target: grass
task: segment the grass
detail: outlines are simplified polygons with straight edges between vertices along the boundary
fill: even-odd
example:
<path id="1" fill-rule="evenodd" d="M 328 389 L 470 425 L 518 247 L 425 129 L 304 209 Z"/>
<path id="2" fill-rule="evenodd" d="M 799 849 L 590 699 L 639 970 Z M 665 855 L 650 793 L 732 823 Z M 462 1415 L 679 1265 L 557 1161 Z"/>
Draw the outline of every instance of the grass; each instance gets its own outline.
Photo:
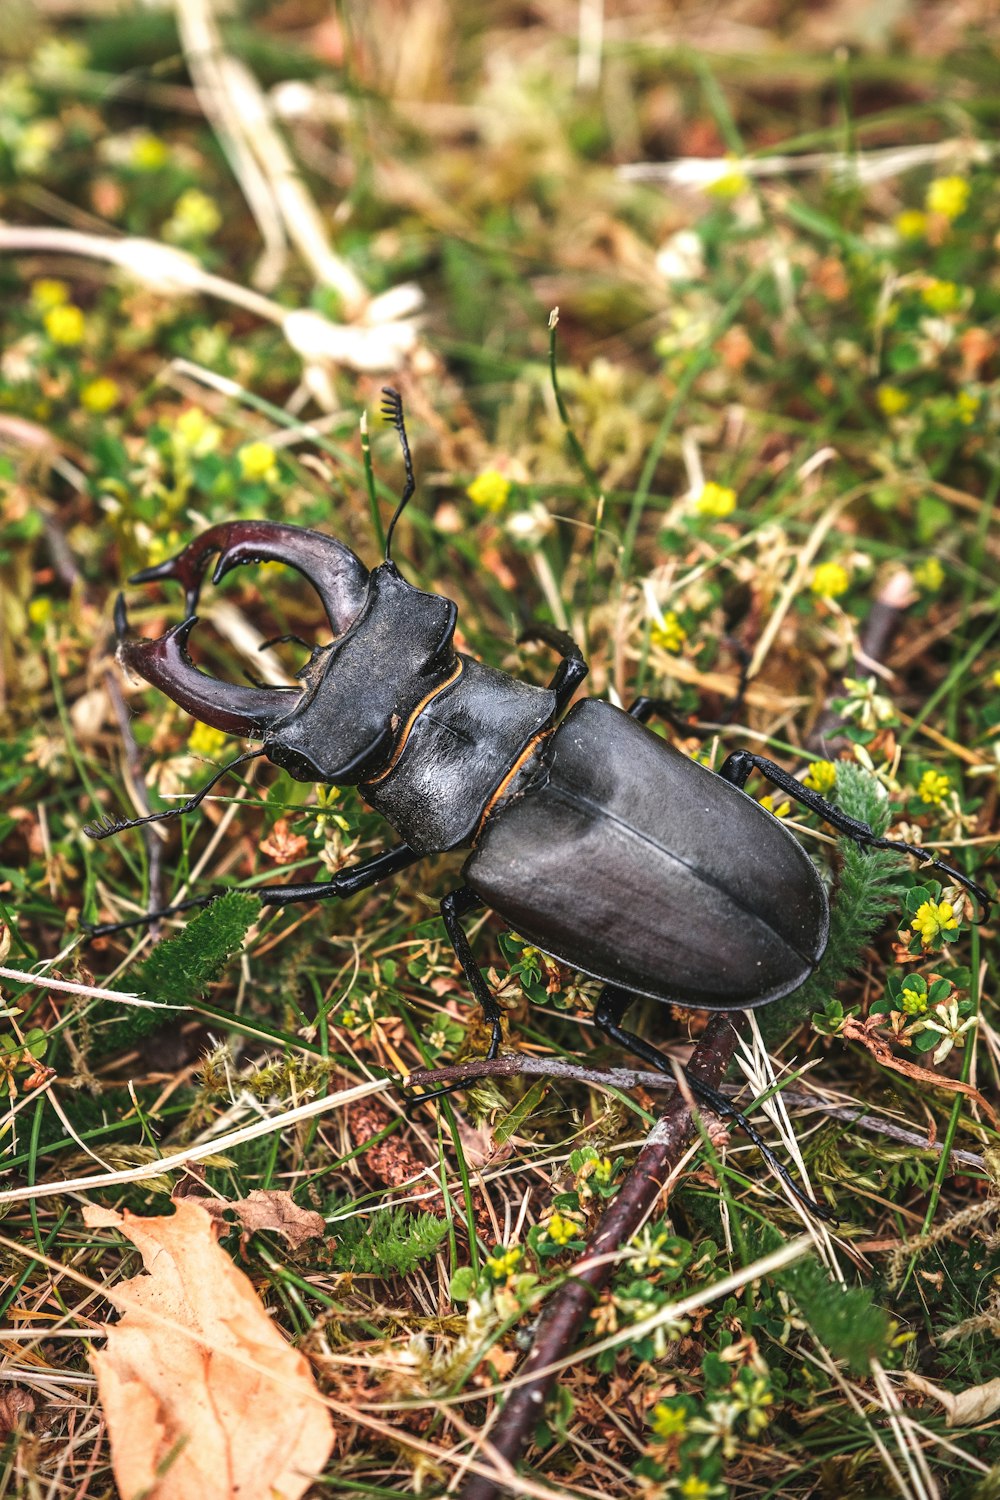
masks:
<path id="1" fill-rule="evenodd" d="M 723 718 L 748 662 L 752 676 L 737 723 L 707 744 L 671 729 L 674 742 L 713 765 L 743 744 L 876 813 L 993 888 L 1000 690 L 997 466 L 1000 200 L 992 164 L 998 31 L 910 6 L 892 31 L 835 56 L 807 12 L 776 13 L 769 24 L 609 11 L 603 47 L 578 56 L 576 7 L 441 12 L 426 0 L 407 8 L 245 5 L 221 34 L 269 96 L 304 195 L 283 218 L 282 174 L 261 133 L 255 172 L 211 130 L 192 18 L 80 10 L 57 31 L 25 5 L 0 39 L 0 570 L 3 1188 L 34 1190 L 5 1204 L 3 1494 L 115 1494 L 86 1348 L 108 1310 L 72 1277 L 114 1278 L 128 1262 L 82 1224 L 79 1195 L 59 1185 L 107 1171 L 92 1199 L 141 1214 L 166 1213 L 184 1161 L 228 1201 L 276 1188 L 325 1216 L 329 1236 L 294 1249 L 270 1232 L 225 1240 L 350 1425 L 315 1495 L 440 1493 L 517 1369 L 538 1313 L 565 1279 L 647 1135 L 663 1097 L 568 1076 L 481 1079 L 439 1109 L 404 1115 L 397 1074 L 480 1056 L 487 1043 L 436 909 L 457 880 L 461 855 L 437 856 L 352 901 L 270 912 L 250 898 L 260 886 L 315 878 L 384 847 L 388 830 L 351 789 L 313 788 L 255 761 L 219 787 L 199 815 L 94 844 L 83 824 L 170 807 L 242 748 L 118 672 L 111 657 L 113 600 L 127 575 L 175 553 L 209 523 L 256 515 L 331 532 L 373 563 L 403 479 L 396 437 L 377 415 L 382 383 L 401 388 L 419 481 L 393 550 L 408 579 L 457 600 L 461 648 L 536 683 L 552 673 L 547 651 L 512 643 L 534 616 L 571 631 L 586 649 L 594 695 L 668 697 L 682 722 Z M 837 1240 L 802 1258 L 796 1217 L 742 1137 L 705 1136 L 649 1224 L 626 1246 L 534 1434 L 524 1492 L 701 1497 L 1000 1494 L 995 1417 L 949 1431 L 941 1405 L 907 1381 L 912 1372 L 954 1393 L 998 1379 L 996 936 L 935 872 L 869 864 L 796 812 L 796 829 L 838 894 L 837 972 L 761 1020 L 813 1188 L 844 1216 Z M 589 1024 L 596 985 L 553 967 L 489 914 L 467 924 L 518 1045 L 537 1057 L 620 1065 Z M 207 588 L 192 649 L 208 672 L 291 681 L 302 647 L 254 648 L 281 633 L 322 640 L 316 604 L 287 570 L 268 565 Z M 770 176 L 735 162 L 710 189 L 639 180 L 617 169 L 639 161 L 828 152 L 828 165 Z M 243 892 L 150 936 L 85 938 L 82 927 L 223 887 Z M 129 589 L 132 627 L 151 636 L 181 617 L 176 589 Z M 641 1028 L 683 1057 L 705 1017 L 649 1007 Z M 396 294 L 403 316 L 356 319 L 358 291 Z M 869 175 L 872 153 L 921 143 L 937 153 Z M 752 1285 L 720 1280 L 772 1255 L 788 1261 Z M 400 288 L 416 283 L 423 311 L 411 327 Z M 754 1093 L 774 1088 L 757 1053 Z"/>

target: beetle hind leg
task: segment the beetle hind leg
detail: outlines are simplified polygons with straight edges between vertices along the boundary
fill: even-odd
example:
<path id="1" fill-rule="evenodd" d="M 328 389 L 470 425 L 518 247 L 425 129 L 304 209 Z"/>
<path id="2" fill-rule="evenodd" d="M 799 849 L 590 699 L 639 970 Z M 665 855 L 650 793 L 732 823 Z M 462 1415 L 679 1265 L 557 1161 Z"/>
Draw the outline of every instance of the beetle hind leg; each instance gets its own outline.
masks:
<path id="1" fill-rule="evenodd" d="M 740 749 L 729 756 L 719 772 L 721 777 L 742 790 L 752 771 L 757 770 L 767 780 L 801 805 L 816 813 L 832 827 L 852 840 L 861 849 L 886 850 L 906 854 L 917 859 L 923 868 L 936 870 L 969 891 L 980 904 L 988 917 L 993 900 L 984 889 L 969 877 L 933 856 L 931 851 L 918 845 L 879 837 L 868 824 L 853 818 L 806 786 L 774 762 L 763 756 Z"/>
<path id="2" fill-rule="evenodd" d="M 836 1221 L 836 1216 L 829 1207 L 814 1200 L 796 1181 L 744 1114 L 719 1092 L 681 1069 L 692 1094 L 713 1112 L 742 1129 L 768 1165 L 809 1213 L 823 1221 Z M 624 1015 L 636 998 L 632 993 L 613 985 L 606 985 L 599 994 L 594 1020 L 595 1027 L 624 1049 L 664 1073 L 675 1074 L 675 1065 L 654 1046 L 621 1025 Z"/>

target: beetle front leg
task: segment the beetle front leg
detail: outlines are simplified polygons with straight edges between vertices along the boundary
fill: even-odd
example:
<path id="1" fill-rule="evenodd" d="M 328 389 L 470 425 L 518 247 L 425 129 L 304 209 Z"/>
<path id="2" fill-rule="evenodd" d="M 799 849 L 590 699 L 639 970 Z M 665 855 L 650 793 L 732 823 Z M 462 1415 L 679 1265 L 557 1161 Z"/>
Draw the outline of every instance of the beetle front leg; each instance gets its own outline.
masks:
<path id="1" fill-rule="evenodd" d="M 467 885 L 445 896 L 439 905 L 447 933 L 458 958 L 467 981 L 491 1031 L 491 1039 L 485 1058 L 489 1061 L 497 1057 L 502 1038 L 502 1010 L 485 979 L 476 961 L 461 922 L 461 917 L 475 908 L 484 904 L 481 898 Z M 457 1091 L 465 1086 L 462 1082 L 455 1082 L 411 1098 L 406 1103 L 407 1114 L 416 1106 Z"/>
<path id="2" fill-rule="evenodd" d="M 776 763 L 763 756 L 743 750 L 731 753 L 718 774 L 742 791 L 752 771 L 756 770 L 787 795 L 822 818 L 831 826 L 851 839 L 859 848 L 899 852 L 916 858 L 924 867 L 937 870 L 972 893 L 988 914 L 993 901 L 981 886 L 959 871 L 935 858 L 930 851 L 919 846 L 878 836 L 868 824 L 853 818 L 806 786 Z"/>
<path id="3" fill-rule="evenodd" d="M 547 688 L 556 695 L 556 710 L 559 714 L 567 707 L 577 688 L 588 675 L 589 667 L 579 646 L 568 633 L 541 621 L 536 621 L 518 635 L 518 644 L 539 640 L 553 649 L 563 658 Z"/>
<path id="4" fill-rule="evenodd" d="M 336 898 L 344 899 L 379 882 L 419 861 L 422 856 L 403 843 L 359 863 L 344 867 L 326 881 L 250 888 L 244 893 L 257 896 L 264 906 L 279 907 L 299 902 L 306 903 Z M 181 912 L 209 905 L 226 892 L 215 891 L 209 894 L 191 898 L 126 921 L 102 924 L 82 924 L 89 937 L 100 937 L 146 925 Z"/>
<path id="5" fill-rule="evenodd" d="M 836 1221 L 836 1215 L 825 1205 L 818 1202 L 802 1189 L 744 1114 L 720 1093 L 680 1068 L 692 1094 L 714 1113 L 729 1120 L 743 1130 L 770 1168 L 778 1175 L 798 1201 L 814 1216 L 827 1221 Z M 626 1050 L 664 1073 L 673 1074 L 675 1069 L 671 1061 L 653 1045 L 620 1025 L 621 1021 L 636 997 L 632 993 L 614 985 L 606 985 L 599 994 L 594 1017 L 594 1026 Z"/>

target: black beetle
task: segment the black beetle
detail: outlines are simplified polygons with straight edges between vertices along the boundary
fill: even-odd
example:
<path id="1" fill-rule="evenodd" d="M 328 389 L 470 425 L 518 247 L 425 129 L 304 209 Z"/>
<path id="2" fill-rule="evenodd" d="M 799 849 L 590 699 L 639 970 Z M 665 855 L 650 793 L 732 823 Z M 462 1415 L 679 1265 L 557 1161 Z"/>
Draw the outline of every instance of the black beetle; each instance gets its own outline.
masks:
<path id="1" fill-rule="evenodd" d="M 561 717 L 588 670 L 576 642 L 559 630 L 538 624 L 521 638 L 542 640 L 562 659 L 548 687 L 529 685 L 454 650 L 455 604 L 407 584 L 390 557 L 393 528 L 415 487 L 399 394 L 386 387 L 383 411 L 400 435 L 408 481 L 389 527 L 383 563 L 370 572 L 344 543 L 311 530 L 265 521 L 233 521 L 211 527 L 170 560 L 134 575 L 132 583 L 177 579 L 187 591 L 187 618 L 157 640 L 130 638 L 122 595 L 114 609 L 121 662 L 209 726 L 262 742 L 226 766 L 186 804 L 146 818 L 104 821 L 85 830 L 94 838 L 189 811 L 230 768 L 262 754 L 300 781 L 351 785 L 394 826 L 404 841 L 321 882 L 259 888 L 255 892 L 269 907 L 353 895 L 435 852 L 470 847 L 461 886 L 441 900 L 441 915 L 466 977 L 492 1031 L 490 1058 L 501 1044 L 501 1014 L 460 925 L 462 916 L 485 903 L 546 954 L 603 982 L 594 1022 L 605 1034 L 657 1069 L 673 1071 L 663 1054 L 620 1024 L 636 995 L 695 1009 L 735 1010 L 765 1005 L 793 991 L 813 972 L 827 945 L 829 916 L 826 892 L 814 865 L 789 830 L 741 789 L 753 769 L 863 847 L 904 851 L 988 901 L 981 888 L 919 847 L 878 837 L 764 757 L 738 750 L 714 774 L 642 726 L 664 704 L 640 697 L 626 713 L 607 702 L 586 698 Z M 239 564 L 278 560 L 302 572 L 321 597 L 334 637 L 300 669 L 301 690 L 224 683 L 195 668 L 186 649 L 205 568 L 215 555 L 214 583 Z M 691 1079 L 692 1088 L 711 1108 L 739 1122 L 798 1197 L 816 1214 L 830 1214 L 804 1194 L 745 1119 L 722 1096 Z M 205 896 L 150 914 L 148 920 L 207 902 Z M 91 929 L 101 934 L 134 924 L 118 922 Z"/>

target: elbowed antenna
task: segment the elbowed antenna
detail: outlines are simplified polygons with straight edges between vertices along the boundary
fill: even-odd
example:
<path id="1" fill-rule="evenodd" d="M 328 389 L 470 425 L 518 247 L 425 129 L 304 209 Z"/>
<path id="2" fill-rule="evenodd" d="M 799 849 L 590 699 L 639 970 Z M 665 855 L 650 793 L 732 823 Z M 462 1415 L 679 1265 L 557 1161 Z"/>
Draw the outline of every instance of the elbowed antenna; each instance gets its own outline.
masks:
<path id="1" fill-rule="evenodd" d="M 393 514 L 387 531 L 384 558 L 385 562 L 391 561 L 391 544 L 394 529 L 399 518 L 415 491 L 415 480 L 411 454 L 404 422 L 402 398 L 399 392 L 394 388 L 386 386 L 382 388 L 383 398 L 381 413 L 384 419 L 390 422 L 397 432 L 402 450 L 406 475 L 406 481 L 402 495 Z"/>

